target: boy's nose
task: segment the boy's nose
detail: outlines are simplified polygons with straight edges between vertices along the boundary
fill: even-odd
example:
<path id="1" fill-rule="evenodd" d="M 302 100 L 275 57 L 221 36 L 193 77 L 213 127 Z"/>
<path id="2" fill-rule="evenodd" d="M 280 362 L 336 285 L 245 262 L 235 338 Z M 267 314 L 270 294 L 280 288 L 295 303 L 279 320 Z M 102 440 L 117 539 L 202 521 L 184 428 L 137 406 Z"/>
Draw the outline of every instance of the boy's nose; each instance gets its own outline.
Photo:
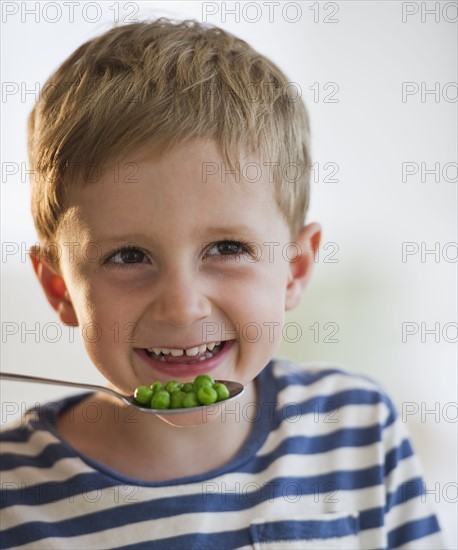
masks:
<path id="1" fill-rule="evenodd" d="M 159 289 L 151 306 L 153 319 L 157 322 L 167 323 L 179 327 L 184 327 L 189 326 L 200 319 L 207 317 L 211 312 L 211 302 L 203 293 L 201 287 L 202 281 L 197 281 L 196 276 L 191 273 L 182 271 L 170 273 L 165 276 L 162 284 Z"/>

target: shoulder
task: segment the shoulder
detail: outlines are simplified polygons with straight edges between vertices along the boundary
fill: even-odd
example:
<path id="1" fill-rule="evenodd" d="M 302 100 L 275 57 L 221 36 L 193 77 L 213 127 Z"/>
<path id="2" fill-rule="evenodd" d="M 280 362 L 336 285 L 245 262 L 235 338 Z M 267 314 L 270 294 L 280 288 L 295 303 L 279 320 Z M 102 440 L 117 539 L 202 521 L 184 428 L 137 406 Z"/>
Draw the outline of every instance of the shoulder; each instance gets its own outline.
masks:
<path id="1" fill-rule="evenodd" d="M 270 367 L 271 376 L 277 388 L 279 402 L 300 402 L 317 400 L 327 404 L 328 408 L 341 409 L 345 407 L 360 406 L 373 409 L 379 417 L 384 416 L 388 425 L 397 417 L 396 409 L 391 399 L 384 389 L 374 380 L 362 374 L 353 372 L 339 365 L 316 363 L 298 364 L 289 359 L 276 359 L 271 362 Z"/>
<path id="2" fill-rule="evenodd" d="M 29 411 L 24 418 L 4 427 L 0 432 L 0 443 L 1 467 L 3 475 L 7 475 L 18 468 L 27 467 L 46 467 L 50 466 L 50 454 L 51 450 L 55 452 L 60 445 L 59 439 L 43 426 L 36 411 Z"/>
<path id="3" fill-rule="evenodd" d="M 60 438 L 55 425 L 56 419 L 62 412 L 81 399 L 81 395 L 66 398 L 60 401 L 46 403 L 35 408 L 26 411 L 19 420 L 4 426 L 0 431 L 0 448 L 2 476 L 12 478 L 16 476 L 20 478 L 25 470 L 36 469 L 35 472 L 50 472 L 55 465 L 62 459 L 73 458 L 76 453 Z"/>
<path id="4" fill-rule="evenodd" d="M 407 435 L 401 422 L 395 406 L 390 398 L 378 383 L 364 375 L 351 372 L 341 366 L 318 363 L 298 364 L 288 359 L 276 359 L 270 363 L 265 379 L 272 388 L 270 392 L 270 401 L 275 403 L 277 424 L 288 430 L 294 422 L 311 436 L 326 436 L 335 440 L 338 435 L 344 445 L 350 439 L 358 445 L 381 442 L 386 451 L 398 445 Z"/>
<path id="5" fill-rule="evenodd" d="M 30 451 L 30 453 L 38 450 L 40 435 L 42 435 L 42 427 L 40 426 L 39 415 L 36 409 L 32 409 L 27 411 L 21 418 L 3 426 L 0 430 L 0 452 L 4 455 L 12 454 L 15 451 L 22 452 Z"/>
<path id="6" fill-rule="evenodd" d="M 380 391 L 378 383 L 371 378 L 361 373 L 354 372 L 344 366 L 337 364 L 319 362 L 299 363 L 287 358 L 276 358 L 271 361 L 270 366 L 273 376 L 277 379 L 282 379 L 287 381 L 292 384 L 302 384 L 307 385 L 314 384 L 318 382 L 332 383 L 334 385 L 343 385 L 347 386 L 349 383 L 356 386 L 369 387 Z"/>
<path id="7" fill-rule="evenodd" d="M 337 456 L 344 452 L 347 460 L 350 452 L 353 461 L 370 457 L 374 464 L 386 464 L 385 475 L 393 470 L 400 461 L 410 460 L 414 455 L 405 426 L 401 420 L 391 399 L 378 383 L 364 375 L 354 373 L 340 366 L 317 364 L 297 364 L 289 359 L 272 360 L 266 375 L 271 377 L 272 384 L 275 388 L 276 414 L 271 439 L 288 437 L 307 438 L 307 445 L 316 452 L 333 453 Z"/>

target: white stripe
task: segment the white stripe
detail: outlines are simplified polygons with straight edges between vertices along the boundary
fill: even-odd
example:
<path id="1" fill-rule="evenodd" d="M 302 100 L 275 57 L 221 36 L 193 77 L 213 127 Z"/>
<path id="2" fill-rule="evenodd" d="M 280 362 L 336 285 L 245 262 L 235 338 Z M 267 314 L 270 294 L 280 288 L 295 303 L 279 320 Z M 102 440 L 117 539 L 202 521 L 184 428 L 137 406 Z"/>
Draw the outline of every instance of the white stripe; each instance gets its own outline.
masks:
<path id="1" fill-rule="evenodd" d="M 179 498 L 185 495 L 202 494 L 201 484 L 163 487 L 145 487 L 125 484 L 95 490 L 89 485 L 86 491 L 76 494 L 77 486 L 75 486 L 73 495 L 71 490 L 69 499 L 63 499 L 57 502 L 52 502 L 35 506 L 19 505 L 5 509 L 2 513 L 2 528 L 9 528 L 24 522 L 25 517 L 28 522 L 37 521 L 59 521 L 114 508 L 124 505 L 145 502 L 154 499 L 158 499 L 173 497 Z"/>
<path id="2" fill-rule="evenodd" d="M 360 549 L 365 549 L 370 550 L 388 547 L 386 534 L 383 526 L 376 528 L 361 530 L 359 536 Z"/>
<path id="3" fill-rule="evenodd" d="M 322 385 L 327 388 L 333 388 L 333 391 L 343 389 L 365 389 L 384 393 L 382 388 L 376 382 L 366 378 L 363 374 L 359 374 L 348 370 L 344 366 L 315 363 L 300 364 L 294 363 L 287 359 L 282 359 L 274 361 L 272 372 L 275 378 L 286 377 L 288 380 L 288 387 L 299 386 L 316 390 L 317 385 Z M 289 378 L 295 375 L 304 377 L 304 384 L 301 384 L 296 381 Z M 309 379 L 321 374 L 325 375 L 313 382 Z M 338 372 L 327 372 L 336 370 Z M 350 388 L 347 387 L 350 383 Z"/>
<path id="4" fill-rule="evenodd" d="M 276 378 L 298 374 L 303 375 L 314 375 L 326 371 L 338 369 L 342 374 L 336 373 L 336 375 L 341 376 L 348 374 L 353 377 L 358 377 L 354 373 L 350 371 L 344 366 L 336 363 L 336 364 L 323 363 L 318 361 L 314 362 L 300 363 L 293 362 L 291 359 L 285 358 L 276 358 L 272 364 L 272 372 Z M 334 374 L 330 374 L 331 377 Z"/>
<path id="5" fill-rule="evenodd" d="M 413 484 L 409 481 L 419 476 L 418 466 L 418 459 L 415 454 L 404 459 L 399 462 L 396 468 L 389 473 L 385 480 L 386 492 L 393 493 L 398 490 L 401 490 L 401 499 L 406 501 L 410 497 L 415 496 L 421 489 L 416 482 Z"/>
<path id="6" fill-rule="evenodd" d="M 113 541 L 116 541 L 116 546 L 139 543 L 149 540 L 157 541 L 172 536 L 186 535 L 191 533 L 208 534 L 236 530 L 247 527 L 250 521 L 245 514 L 235 511 L 216 514 L 183 514 L 157 520 L 147 520 L 113 528 L 105 531 L 67 538 L 54 537 L 23 545 L 22 548 L 98 548 L 113 547 Z M 267 521 L 286 520 L 299 517 L 303 520 L 310 519 L 328 521 L 336 519 L 340 516 L 349 516 L 348 512 L 339 515 L 333 514 L 318 515 L 314 513 L 307 515 L 300 511 L 291 511 L 291 515 L 283 516 L 273 509 L 272 503 L 268 506 L 264 503 L 250 509 L 250 517 L 255 518 L 263 517 Z"/>
<path id="7" fill-rule="evenodd" d="M 413 498 L 393 508 L 386 516 L 386 523 L 387 531 L 390 531 L 399 527 L 400 527 L 407 522 L 421 520 L 430 516 L 431 514 L 431 507 L 429 501 L 423 502 L 420 497 Z"/>
<path id="8" fill-rule="evenodd" d="M 20 442 L 11 442 L 3 441 L 0 445 L 2 453 L 10 453 L 30 457 L 38 456 L 48 445 L 57 443 L 58 444 L 62 444 L 61 440 L 56 437 L 48 431 L 39 430 L 34 432 L 33 432 L 28 441 L 19 443 Z"/>
<path id="9" fill-rule="evenodd" d="M 214 493 L 237 490 L 241 495 L 254 492 L 258 488 L 264 492 L 273 491 L 271 484 L 275 482 L 280 490 L 283 490 L 278 481 L 271 481 L 278 477 L 314 477 L 334 472 L 337 465 L 349 472 L 378 465 L 375 461 L 380 454 L 377 444 L 364 448 L 343 448 L 313 455 L 282 455 L 264 470 L 258 473 L 232 472 L 202 482 L 160 487 L 139 486 L 138 492 L 126 484 L 104 489 L 102 493 L 108 493 L 111 497 L 97 499 L 97 493 L 89 489 L 81 495 L 72 495 L 71 502 L 78 503 L 79 498 L 91 503 L 91 513 L 128 502 L 128 497 L 135 492 L 135 498 L 141 497 L 140 501 L 185 495 L 200 494 L 205 498 L 205 493 Z M 15 471 L 16 477 L 9 477 L 18 487 L 33 486 L 38 483 L 64 481 L 80 473 L 89 473 L 95 471 L 77 459 L 63 459 L 50 469 L 19 468 Z M 57 507 L 55 502 L 38 506 L 18 506 L 16 512 L 19 517 L 27 517 L 28 521 L 42 520 L 49 513 L 56 521 L 75 515 L 75 509 L 81 506 L 72 506 L 69 514 L 61 500 Z M 335 491 L 333 486 L 321 487 L 311 479 L 311 489 L 315 494 Z M 375 495 L 371 495 L 369 501 L 363 500 L 359 504 L 364 506 L 364 502 L 374 502 Z M 411 463 L 406 463 L 406 477 L 411 471 Z M 293 491 L 295 487 L 290 484 L 289 488 Z"/>
<path id="10" fill-rule="evenodd" d="M 374 392 L 381 394 L 380 388 L 366 379 L 344 375 L 339 373 L 334 373 L 318 379 L 312 382 L 305 383 L 301 383 L 300 379 L 291 381 L 291 383 L 278 393 L 278 397 L 282 398 L 283 394 L 288 393 L 288 400 L 290 392 L 293 399 L 306 399 L 310 397 L 325 396 L 350 390 L 362 390 L 370 392 Z"/>
<path id="11" fill-rule="evenodd" d="M 325 436 L 342 429 L 350 428 L 364 428 L 372 426 L 384 419 L 376 416 L 373 405 L 348 405 L 339 409 L 334 413 L 327 413 L 315 416 L 313 412 L 309 414 L 299 416 L 299 408 L 291 404 L 288 413 L 292 414 L 291 418 L 283 420 L 277 429 L 270 432 L 262 447 L 258 450 L 257 455 L 261 456 L 272 452 L 278 445 L 283 432 L 285 432 L 285 437 L 294 437 L 301 436 L 308 437 Z"/>
<path id="12" fill-rule="evenodd" d="M 442 533 L 434 533 L 434 534 L 421 538 L 417 540 L 406 543 L 407 544 L 397 547 L 401 549 L 416 550 L 443 550 L 451 547 L 446 545 L 443 537 Z"/>
<path id="13" fill-rule="evenodd" d="M 280 457 L 261 472 L 257 473 L 232 472 L 203 482 L 211 492 L 213 487 L 221 487 L 224 481 L 226 488 L 235 487 L 237 483 L 242 487 L 251 483 L 263 484 L 278 477 L 307 477 L 313 485 L 317 476 L 334 473 L 339 465 L 342 470 L 350 472 L 377 465 L 374 459 L 377 453 L 371 448 L 364 452 L 360 447 L 357 452 L 347 448 L 314 455 L 288 455 Z"/>
<path id="14" fill-rule="evenodd" d="M 296 541 L 284 540 L 271 542 L 255 543 L 253 546 L 244 548 L 251 548 L 257 550 L 321 550 L 325 547 L 327 550 L 342 549 L 349 550 L 360 549 L 359 538 L 358 536 L 351 535 L 343 537 L 334 538 L 307 540 L 302 539 Z"/>
<path id="15" fill-rule="evenodd" d="M 291 483 L 280 488 L 280 498 L 273 499 L 273 484 L 265 485 L 259 495 L 254 492 L 254 481 L 250 484 L 234 486 L 227 485 L 227 492 L 220 495 L 221 505 L 226 501 L 226 493 L 231 498 L 235 494 L 239 502 L 248 508 L 233 513 L 242 518 L 242 527 L 246 523 L 247 513 L 252 518 L 253 511 L 257 508 L 271 514 L 274 507 L 277 517 L 288 517 L 306 512 L 312 514 L 335 513 L 350 509 L 361 509 L 370 508 L 383 498 L 383 487 L 377 486 L 359 490 L 343 491 L 339 489 L 320 494 L 318 488 L 310 494 L 301 494 L 300 488 Z M 25 517 L 27 522 L 40 521 L 55 522 L 117 508 L 136 501 L 140 503 L 160 499 L 150 489 L 131 487 L 121 488 L 112 487 L 94 491 L 89 491 L 59 502 L 30 507 L 20 505 L 5 509 L 2 513 L 2 528 L 5 529 L 23 524 Z M 221 517 L 220 529 L 225 530 L 227 512 L 211 512 L 212 521 L 217 525 Z M 208 497 L 202 494 L 202 503 Z M 150 506 L 159 506 L 160 504 L 151 503 Z M 162 518 L 154 521 L 164 521 Z M 169 493 L 169 497 L 175 496 Z"/>
<path id="16" fill-rule="evenodd" d="M 22 466 L 12 470 L 2 473 L 2 479 L 18 483 L 18 488 L 25 486 L 32 486 L 38 483 L 55 483 L 62 482 L 78 474 L 93 472 L 93 469 L 78 457 L 69 457 L 57 461 L 51 468 L 37 468 L 30 466 Z"/>

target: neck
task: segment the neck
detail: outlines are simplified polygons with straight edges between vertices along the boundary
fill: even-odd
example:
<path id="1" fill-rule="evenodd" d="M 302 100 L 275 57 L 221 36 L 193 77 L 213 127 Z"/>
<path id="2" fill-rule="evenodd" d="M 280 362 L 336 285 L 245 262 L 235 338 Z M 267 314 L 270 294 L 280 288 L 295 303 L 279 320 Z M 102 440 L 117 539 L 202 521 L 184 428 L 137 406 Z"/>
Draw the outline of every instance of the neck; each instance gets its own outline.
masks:
<path id="1" fill-rule="evenodd" d="M 201 474 L 222 466 L 236 456 L 249 434 L 253 425 L 253 419 L 245 412 L 257 409 L 246 405 L 257 402 L 257 394 L 255 382 L 248 385 L 240 398 L 221 408 L 219 414 L 214 414 L 214 409 L 209 409 L 207 414 L 202 414 L 203 410 L 193 411 L 189 417 L 180 420 L 181 415 L 160 418 L 124 405 L 117 400 L 104 394 L 97 394 L 91 397 L 91 403 L 97 412 L 97 422 L 88 413 L 89 409 L 88 400 L 78 404 L 69 414 L 63 414 L 58 422 L 58 428 L 63 437 L 78 451 L 103 464 L 123 475 L 147 481 L 163 481 L 181 477 Z M 183 423 L 199 421 L 198 425 L 172 426 L 162 418 Z"/>

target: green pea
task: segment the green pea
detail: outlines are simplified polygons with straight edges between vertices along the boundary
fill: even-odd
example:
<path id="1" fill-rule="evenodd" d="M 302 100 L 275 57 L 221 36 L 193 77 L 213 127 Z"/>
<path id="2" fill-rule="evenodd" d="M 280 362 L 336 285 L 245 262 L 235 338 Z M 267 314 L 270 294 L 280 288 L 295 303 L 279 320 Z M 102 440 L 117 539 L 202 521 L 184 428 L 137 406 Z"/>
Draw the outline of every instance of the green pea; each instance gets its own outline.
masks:
<path id="1" fill-rule="evenodd" d="M 151 408 L 154 409 L 166 409 L 170 407 L 170 400 L 171 398 L 169 392 L 165 391 L 166 390 L 161 390 L 154 394 L 151 400 Z"/>
<path id="2" fill-rule="evenodd" d="M 170 403 L 170 408 L 174 409 L 183 408 L 185 408 L 184 407 L 183 403 L 184 399 L 188 394 L 183 391 L 175 391 L 175 392 L 171 394 Z"/>
<path id="3" fill-rule="evenodd" d="M 153 392 L 153 394 L 158 393 L 158 392 L 163 390 L 163 384 L 159 381 L 155 381 L 150 387 Z"/>
<path id="4" fill-rule="evenodd" d="M 230 397 L 230 393 L 226 385 L 222 383 L 215 383 L 213 387 L 217 394 L 217 401 L 220 401 L 228 399 Z"/>
<path id="5" fill-rule="evenodd" d="M 212 387 L 214 383 L 214 382 L 213 378 L 209 375 L 197 375 L 195 379 L 193 385 L 196 392 L 202 387 Z"/>
<path id="6" fill-rule="evenodd" d="M 140 404 L 144 405 L 150 402 L 151 398 L 152 398 L 153 392 L 149 387 L 145 386 L 138 386 L 135 391 L 134 396 L 135 400 Z"/>
<path id="7" fill-rule="evenodd" d="M 180 391 L 182 388 L 182 384 L 179 382 L 175 380 L 170 380 L 172 381 L 167 382 L 165 386 L 165 390 L 166 390 L 171 394 L 175 392 L 176 391 Z"/>
<path id="8" fill-rule="evenodd" d="M 159 381 L 155 381 L 150 387 L 144 386 L 138 386 L 135 391 L 134 396 L 135 402 L 140 405 L 149 406 L 153 409 L 184 408 L 190 408 L 202 405 L 207 405 L 227 399 L 231 396 L 226 385 L 219 382 L 215 382 L 211 376 L 205 374 L 196 376 L 193 382 L 181 383 L 175 380 L 170 380 L 164 385 Z"/>
<path id="9" fill-rule="evenodd" d="M 197 398 L 197 396 L 195 392 L 188 392 L 190 393 L 186 393 L 186 397 L 183 400 L 182 404 L 183 408 L 189 408 L 199 406 L 199 402 Z"/>
<path id="10" fill-rule="evenodd" d="M 197 398 L 200 404 L 204 405 L 208 405 L 216 402 L 218 397 L 217 392 L 211 387 L 203 386 L 198 390 L 197 394 Z"/>

